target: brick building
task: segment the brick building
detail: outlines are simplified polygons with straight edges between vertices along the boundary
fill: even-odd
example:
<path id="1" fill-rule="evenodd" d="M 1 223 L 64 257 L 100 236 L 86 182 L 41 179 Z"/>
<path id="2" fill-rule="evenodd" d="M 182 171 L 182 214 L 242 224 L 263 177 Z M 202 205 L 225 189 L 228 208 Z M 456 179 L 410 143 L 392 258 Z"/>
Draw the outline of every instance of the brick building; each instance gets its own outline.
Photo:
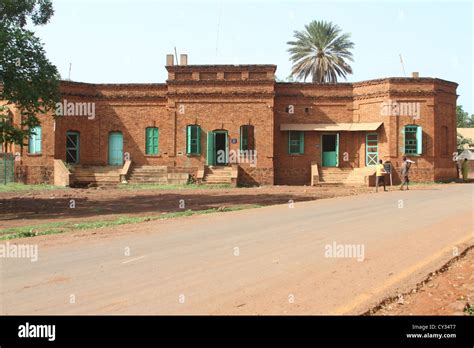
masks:
<path id="1" fill-rule="evenodd" d="M 405 153 L 414 161 L 412 176 L 415 181 L 445 180 L 456 177 L 456 168 L 451 156 L 456 150 L 456 83 L 433 78 L 385 78 L 354 83 L 323 84 L 275 82 L 275 65 L 187 65 L 187 56 L 182 57 L 180 65 L 173 65 L 173 56 L 167 58 L 168 81 L 162 84 L 93 84 L 61 81 L 62 114 L 54 118 L 50 115 L 39 116 L 42 123 L 23 148 L 10 146 L 8 150 L 17 154 L 16 177 L 29 183 L 54 182 L 66 166 L 71 173 L 71 180 L 79 180 L 81 171 L 88 170 L 85 181 L 99 177 L 101 173 L 108 173 L 119 180 L 132 179 L 134 173 L 140 178 L 140 168 L 152 176 L 166 173 L 169 179 L 180 173 L 197 181 L 212 182 L 213 175 L 219 179 L 227 176 L 242 185 L 269 184 L 285 184 L 308 185 L 315 181 L 368 184 L 377 159 L 391 162 L 395 170 L 401 165 L 401 159 Z M 13 121 L 20 124 L 19 113 L 12 109 Z"/>

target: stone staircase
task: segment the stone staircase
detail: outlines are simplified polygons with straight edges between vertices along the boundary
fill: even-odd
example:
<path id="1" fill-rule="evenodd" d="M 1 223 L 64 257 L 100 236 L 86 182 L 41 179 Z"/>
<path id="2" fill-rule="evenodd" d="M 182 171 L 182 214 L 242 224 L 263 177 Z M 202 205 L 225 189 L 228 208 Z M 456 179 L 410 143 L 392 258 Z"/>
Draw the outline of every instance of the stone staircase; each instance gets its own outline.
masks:
<path id="1" fill-rule="evenodd" d="M 206 166 L 204 170 L 204 174 L 203 181 L 204 184 L 217 184 L 215 185 L 227 184 L 232 185 L 232 167 L 228 166 Z"/>
<path id="2" fill-rule="evenodd" d="M 157 166 L 145 165 L 143 166 L 133 166 L 129 174 L 128 175 L 127 182 L 133 184 L 172 184 L 183 185 L 188 183 L 189 175 L 188 173 L 177 173 L 169 172 L 167 166 Z"/>
<path id="3" fill-rule="evenodd" d="M 167 166 L 150 166 L 146 165 L 144 166 L 133 166 L 129 174 L 127 179 L 128 183 L 139 184 L 149 183 L 158 184 L 168 184 L 168 177 L 167 179 L 168 171 Z"/>
<path id="4" fill-rule="evenodd" d="M 113 166 L 87 166 L 75 165 L 72 170 L 72 186 L 101 186 L 116 185 L 120 183 L 120 173 L 122 169 L 121 167 Z"/>
<path id="5" fill-rule="evenodd" d="M 333 185 L 342 185 L 355 186 L 368 185 L 368 176 L 372 175 L 375 171 L 375 167 L 349 168 L 327 167 L 323 167 L 319 169 L 320 180 L 320 184 Z"/>

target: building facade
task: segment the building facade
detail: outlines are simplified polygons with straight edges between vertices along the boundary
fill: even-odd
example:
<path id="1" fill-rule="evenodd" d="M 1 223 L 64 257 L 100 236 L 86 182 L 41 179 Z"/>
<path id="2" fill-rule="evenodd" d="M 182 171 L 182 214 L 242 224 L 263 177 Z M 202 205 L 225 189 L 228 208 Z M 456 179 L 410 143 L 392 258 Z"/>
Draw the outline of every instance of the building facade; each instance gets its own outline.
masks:
<path id="1" fill-rule="evenodd" d="M 55 115 L 40 115 L 41 125 L 30 137 L 27 147 L 10 146 L 8 151 L 16 153 L 16 178 L 28 183 L 53 182 L 55 168 L 53 160 L 62 160 L 73 168 L 81 166 L 123 166 L 128 159 L 135 166 L 166 166 L 169 171 L 188 173 L 192 179 L 198 176 L 201 169 L 231 165 L 238 170 L 237 182 L 242 185 L 310 185 L 315 166 L 322 177 L 341 171 L 347 175 L 368 176 L 379 159 L 391 162 L 395 171 L 405 154 L 416 163 L 411 167 L 414 181 L 446 180 L 457 176 L 452 154 L 456 149 L 456 83 L 434 78 L 385 78 L 354 83 L 321 84 L 275 82 L 275 65 L 173 65 L 171 59 L 167 61 L 168 80 L 162 84 L 93 84 L 61 81 L 61 104 Z M 12 107 L 13 122 L 20 124 L 21 120 L 18 112 Z"/>

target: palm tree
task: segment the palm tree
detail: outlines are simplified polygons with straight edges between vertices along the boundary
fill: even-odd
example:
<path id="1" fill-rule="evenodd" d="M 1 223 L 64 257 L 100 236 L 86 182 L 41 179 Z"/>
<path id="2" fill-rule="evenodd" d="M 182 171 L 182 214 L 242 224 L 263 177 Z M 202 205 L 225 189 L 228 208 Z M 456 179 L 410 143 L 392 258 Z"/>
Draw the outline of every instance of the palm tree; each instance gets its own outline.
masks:
<path id="1" fill-rule="evenodd" d="M 311 75 L 313 83 L 336 83 L 338 77 L 344 77 L 346 80 L 346 74 L 352 74 L 352 69 L 346 60 L 353 61 L 351 50 L 355 44 L 349 40 L 350 34 L 347 33 L 341 34 L 341 29 L 330 22 L 320 21 L 313 21 L 308 25 L 306 25 L 304 31 L 295 31 L 294 36 L 296 40 L 287 42 L 291 47 L 287 50 L 292 54 L 290 58 L 293 64 L 292 71 L 292 75 L 299 79 L 306 81 L 307 77 Z"/>

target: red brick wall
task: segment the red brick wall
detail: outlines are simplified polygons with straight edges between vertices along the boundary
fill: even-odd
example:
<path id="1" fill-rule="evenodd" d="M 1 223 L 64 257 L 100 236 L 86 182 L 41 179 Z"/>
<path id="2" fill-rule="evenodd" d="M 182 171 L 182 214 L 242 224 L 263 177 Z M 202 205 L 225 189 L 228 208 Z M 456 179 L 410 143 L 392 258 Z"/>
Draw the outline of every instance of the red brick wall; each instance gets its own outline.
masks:
<path id="1" fill-rule="evenodd" d="M 456 84 L 436 79 L 383 79 L 350 84 L 325 85 L 298 83 L 274 83 L 274 66 L 177 66 L 168 68 L 169 78 L 166 84 L 141 84 L 101 85 L 67 82 L 61 84 L 62 98 L 71 101 L 95 103 L 95 119 L 82 116 L 62 116 L 56 122 L 55 132 L 52 116 L 41 116 L 43 127 L 43 153 L 39 156 L 29 156 L 24 147 L 16 172 L 27 182 L 52 182 L 52 159 L 56 158 L 65 160 L 66 132 L 71 130 L 80 132 L 81 164 L 104 165 L 108 164 L 108 134 L 112 131 L 122 131 L 124 139 L 124 150 L 136 165 L 168 165 L 176 171 L 185 171 L 195 176 L 198 168 L 206 163 L 207 132 L 219 129 L 227 129 L 230 139 L 238 139 L 235 144 L 230 143 L 230 150 L 240 149 L 239 127 L 248 124 L 255 126 L 255 142 L 257 153 L 257 165 L 241 164 L 239 171 L 239 180 L 242 185 L 263 184 L 310 184 L 310 163 L 315 161 L 321 164 L 321 132 L 305 132 L 305 153 L 301 155 L 288 155 L 288 132 L 279 130 L 282 123 L 321 123 L 384 122 L 377 132 L 379 136 L 379 157 L 384 160 L 390 160 L 396 168 L 401 165 L 403 142 L 402 130 L 405 125 L 415 123 L 423 126 L 423 155 L 411 158 L 416 162 L 412 168 L 412 180 L 427 181 L 446 179 L 457 175 L 451 158 L 456 146 L 455 108 L 456 102 Z M 365 167 L 365 131 L 357 132 L 340 132 L 339 163 L 341 167 Z M 381 102 L 389 100 L 403 102 L 418 102 L 421 106 L 421 118 L 414 121 L 408 116 L 381 116 Z M 190 124 L 199 124 L 201 128 L 201 156 L 187 156 L 185 128 Z M 147 127 L 159 127 L 159 155 L 145 156 L 145 131 Z M 289 116 L 286 107 L 294 105 L 294 114 Z M 19 116 L 15 115 L 15 122 L 19 123 Z M 349 159 L 344 161 L 344 151 Z"/>

